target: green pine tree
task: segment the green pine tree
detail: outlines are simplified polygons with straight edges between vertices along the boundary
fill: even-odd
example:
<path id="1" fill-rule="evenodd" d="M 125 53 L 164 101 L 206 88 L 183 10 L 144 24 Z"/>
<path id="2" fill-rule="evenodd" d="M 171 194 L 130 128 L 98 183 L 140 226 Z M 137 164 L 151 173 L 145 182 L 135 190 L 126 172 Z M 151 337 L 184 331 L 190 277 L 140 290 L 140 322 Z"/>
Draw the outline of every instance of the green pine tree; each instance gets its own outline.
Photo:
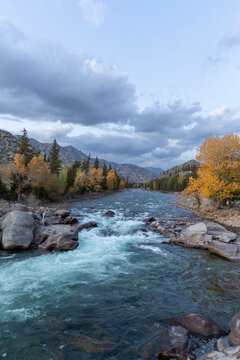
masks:
<path id="1" fill-rule="evenodd" d="M 21 154 L 23 154 L 27 165 L 31 160 L 35 154 L 32 146 L 29 141 L 28 135 L 27 134 L 27 130 L 24 128 L 22 132 L 24 133 L 19 137 L 19 139 L 17 143 L 17 148 L 16 153 Z"/>
<path id="2" fill-rule="evenodd" d="M 100 168 L 99 167 L 99 160 L 97 156 L 95 159 L 94 166 L 92 166 L 96 169 Z"/>
<path id="3" fill-rule="evenodd" d="M 61 168 L 61 163 L 62 163 L 59 157 L 59 153 L 60 149 L 58 144 L 57 144 L 56 140 L 54 140 L 50 153 L 49 152 L 50 158 L 49 168 L 51 172 L 51 173 L 59 175 Z"/>
<path id="4" fill-rule="evenodd" d="M 81 163 L 79 161 L 75 161 L 69 169 L 68 167 L 67 174 L 67 188 L 73 187 L 77 173 L 77 170 L 81 167 Z"/>

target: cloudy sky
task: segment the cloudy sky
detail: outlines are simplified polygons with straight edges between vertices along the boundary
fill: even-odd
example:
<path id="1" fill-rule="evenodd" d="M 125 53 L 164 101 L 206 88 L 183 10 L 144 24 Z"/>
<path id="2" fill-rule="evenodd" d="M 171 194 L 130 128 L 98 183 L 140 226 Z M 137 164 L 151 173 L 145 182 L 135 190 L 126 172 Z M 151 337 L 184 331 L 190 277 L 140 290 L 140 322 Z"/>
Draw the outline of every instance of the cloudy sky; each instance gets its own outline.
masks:
<path id="1" fill-rule="evenodd" d="M 240 132 L 240 0 L 130 0 L 0 0 L 0 128 L 16 134 L 26 127 L 30 136 L 47 143 L 56 138 L 61 145 L 72 145 L 85 152 L 116 162 L 167 168 L 192 158 L 206 135 Z"/>

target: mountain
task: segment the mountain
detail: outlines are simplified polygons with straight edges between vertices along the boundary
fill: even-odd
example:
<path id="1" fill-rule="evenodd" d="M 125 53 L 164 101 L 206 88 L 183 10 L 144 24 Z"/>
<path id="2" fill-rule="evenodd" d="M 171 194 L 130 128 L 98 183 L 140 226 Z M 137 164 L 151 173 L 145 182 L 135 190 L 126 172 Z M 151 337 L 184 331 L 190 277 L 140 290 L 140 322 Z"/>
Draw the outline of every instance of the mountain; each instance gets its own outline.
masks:
<path id="1" fill-rule="evenodd" d="M 153 173 L 158 176 L 159 175 L 164 172 L 164 170 L 160 168 L 150 167 L 145 167 L 145 168 Z"/>
<path id="2" fill-rule="evenodd" d="M 113 169 L 115 169 L 119 176 L 129 180 L 130 182 L 141 183 L 152 180 L 157 175 L 148 169 L 134 165 L 130 164 L 120 164 L 100 159 L 100 166 L 102 166 L 105 162 L 107 166 L 111 165 Z M 16 151 L 16 145 L 18 136 L 14 136 L 10 133 L 4 130 L 0 130 L 0 162 L 6 162 L 10 161 L 13 157 Z M 85 159 L 87 159 L 87 155 L 81 151 L 77 149 L 72 146 L 60 146 L 60 157 L 63 163 L 72 163 L 75 161 L 79 161 L 81 162 Z M 52 144 L 48 143 L 42 143 L 34 139 L 30 139 L 30 143 L 31 143 L 33 147 L 39 150 L 41 155 L 46 155 L 48 158 Z M 92 158 L 91 163 L 93 164 L 94 160 Z"/>
<path id="3" fill-rule="evenodd" d="M 191 172 L 194 168 L 198 168 L 200 164 L 201 163 L 193 159 L 184 163 L 173 167 L 163 172 L 159 177 L 160 179 L 174 174 L 181 173 L 182 176 L 186 175 Z"/>

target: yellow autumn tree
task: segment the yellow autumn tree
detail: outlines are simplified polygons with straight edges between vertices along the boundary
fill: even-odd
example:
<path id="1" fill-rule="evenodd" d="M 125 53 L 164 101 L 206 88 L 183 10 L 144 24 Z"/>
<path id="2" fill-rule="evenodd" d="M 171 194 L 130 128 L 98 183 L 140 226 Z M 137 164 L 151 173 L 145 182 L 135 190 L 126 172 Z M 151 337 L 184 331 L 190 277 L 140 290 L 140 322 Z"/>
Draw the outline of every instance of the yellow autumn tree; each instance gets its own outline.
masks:
<path id="1" fill-rule="evenodd" d="M 126 181 L 123 179 L 121 179 L 119 184 L 119 188 L 120 190 L 124 190 L 126 185 Z"/>
<path id="2" fill-rule="evenodd" d="M 28 169 L 26 166 L 25 158 L 23 154 L 15 154 L 13 162 L 9 164 L 9 165 L 4 174 L 8 179 L 9 183 L 14 185 L 16 188 L 16 192 L 18 196 L 18 201 L 22 200 L 21 199 L 21 195 L 24 189 L 28 183 Z"/>
<path id="3" fill-rule="evenodd" d="M 29 164 L 28 165 L 28 178 L 31 185 L 37 189 L 38 194 L 40 189 L 45 187 L 48 180 L 48 166 L 44 160 L 43 157 L 33 157 Z"/>
<path id="4" fill-rule="evenodd" d="M 197 153 L 196 159 L 200 161 L 201 163 L 197 172 L 197 179 L 189 178 L 189 185 L 184 191 L 187 195 L 191 194 L 196 196 L 200 195 L 200 198 L 212 198 L 220 203 L 224 203 L 228 200 L 231 200 L 239 196 L 240 192 L 240 140 L 238 136 L 231 133 L 222 137 L 214 136 L 206 137 L 203 143 Z"/>
<path id="5" fill-rule="evenodd" d="M 112 168 L 108 173 L 106 179 L 107 187 L 109 191 L 111 191 L 115 189 L 116 189 L 117 185 L 117 177 L 115 172 Z"/>
<path id="6" fill-rule="evenodd" d="M 83 193 L 87 187 L 88 177 L 85 171 L 78 171 L 75 179 L 74 186 L 74 190 L 79 193 Z"/>

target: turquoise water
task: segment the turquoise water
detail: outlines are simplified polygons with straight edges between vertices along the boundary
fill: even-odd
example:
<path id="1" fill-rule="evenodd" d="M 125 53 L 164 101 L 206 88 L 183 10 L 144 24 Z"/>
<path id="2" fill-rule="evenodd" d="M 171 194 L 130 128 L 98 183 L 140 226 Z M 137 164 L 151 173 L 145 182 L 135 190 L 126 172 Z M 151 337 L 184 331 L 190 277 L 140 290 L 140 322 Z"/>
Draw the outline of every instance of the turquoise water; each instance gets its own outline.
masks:
<path id="1" fill-rule="evenodd" d="M 239 311 L 240 287 L 240 269 L 239 264 L 229 262 L 203 251 L 172 246 L 162 244 L 163 236 L 149 231 L 145 234 L 137 230 L 144 227 L 142 220 L 150 215 L 162 220 L 177 219 L 197 219 L 191 213 L 175 207 L 175 199 L 172 195 L 133 190 L 97 199 L 72 204 L 72 212 L 82 223 L 93 220 L 99 224 L 98 228 L 82 231 L 79 235 L 79 246 L 76 250 L 63 253 L 46 253 L 35 250 L 19 253 L 0 252 L 0 319 L 1 323 L 0 344 L 0 358 L 11 359 L 74 359 L 134 359 L 141 359 L 142 349 L 157 333 L 157 324 L 166 317 L 192 312 L 196 312 L 210 315 L 221 325 L 227 327 L 232 316 Z M 114 218 L 101 217 L 106 210 L 113 210 L 117 213 Z"/>

